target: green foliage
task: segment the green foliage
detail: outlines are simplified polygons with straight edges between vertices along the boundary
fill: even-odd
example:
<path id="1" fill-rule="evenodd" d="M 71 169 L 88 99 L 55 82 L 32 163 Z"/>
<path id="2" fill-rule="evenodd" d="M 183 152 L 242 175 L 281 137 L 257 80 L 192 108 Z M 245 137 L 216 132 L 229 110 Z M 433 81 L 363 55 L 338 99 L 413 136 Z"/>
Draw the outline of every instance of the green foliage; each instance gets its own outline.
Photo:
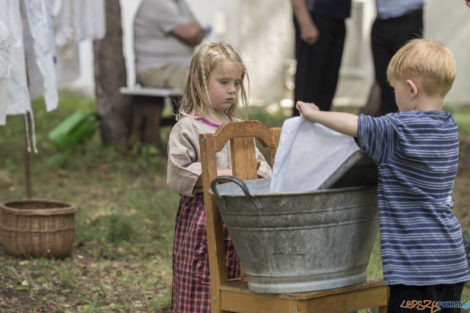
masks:
<path id="1" fill-rule="evenodd" d="M 149 306 L 149 310 L 155 310 L 156 312 L 160 312 L 161 309 L 167 308 L 171 306 L 171 291 L 169 290 L 166 292 L 165 292 L 163 296 L 159 298 L 154 299 L 150 302 Z"/>
<path id="2" fill-rule="evenodd" d="M 378 277 L 383 277 L 382 266 L 381 254 L 380 247 L 380 234 L 377 234 L 376 240 L 374 244 L 369 263 L 366 271 L 368 276 L 377 278 Z"/>
<path id="3" fill-rule="evenodd" d="M 470 220 L 469 218 L 468 223 L 466 229 L 464 229 L 463 234 L 463 238 L 466 251 L 467 255 L 467 258 L 470 259 Z"/>
<path id="4" fill-rule="evenodd" d="M 470 133 L 470 113 L 455 113 L 453 115 L 456 120 L 459 127 L 459 132 L 461 135 Z"/>
<path id="5" fill-rule="evenodd" d="M 106 238 L 108 242 L 115 243 L 122 241 L 129 241 L 134 232 L 129 220 L 122 216 L 114 213 L 107 217 L 107 225 Z"/>
<path id="6" fill-rule="evenodd" d="M 261 107 L 250 107 L 248 115 L 248 119 L 257 120 L 262 122 L 268 127 L 281 127 L 285 119 L 291 117 L 290 113 L 280 110 L 276 111 L 278 112 L 270 113 L 265 109 Z"/>

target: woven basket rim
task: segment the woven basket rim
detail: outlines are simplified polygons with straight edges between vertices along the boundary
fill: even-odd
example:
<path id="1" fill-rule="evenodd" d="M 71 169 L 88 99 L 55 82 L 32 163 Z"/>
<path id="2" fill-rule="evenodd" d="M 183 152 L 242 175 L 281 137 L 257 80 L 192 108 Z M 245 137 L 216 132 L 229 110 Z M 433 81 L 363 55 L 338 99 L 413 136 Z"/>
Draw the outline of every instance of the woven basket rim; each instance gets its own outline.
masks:
<path id="1" fill-rule="evenodd" d="M 74 213 L 78 210 L 73 204 L 64 201 L 54 200 L 49 200 L 34 198 L 32 199 L 19 199 L 9 200 L 0 204 L 0 208 L 13 214 L 20 215 L 34 215 L 38 216 L 49 215 L 60 215 Z M 58 207 L 50 208 L 38 208 L 34 209 L 18 208 L 10 207 L 9 204 L 16 203 L 43 203 L 56 204 Z"/>

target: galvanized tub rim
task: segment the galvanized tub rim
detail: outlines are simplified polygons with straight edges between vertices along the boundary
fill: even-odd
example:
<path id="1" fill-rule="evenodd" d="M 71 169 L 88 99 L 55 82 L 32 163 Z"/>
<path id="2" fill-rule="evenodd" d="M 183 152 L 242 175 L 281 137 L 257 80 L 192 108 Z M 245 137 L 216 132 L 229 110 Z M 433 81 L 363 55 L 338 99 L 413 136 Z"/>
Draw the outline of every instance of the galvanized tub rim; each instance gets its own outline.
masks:
<path id="1" fill-rule="evenodd" d="M 375 238 L 372 234 L 378 227 L 375 185 L 352 186 L 303 192 L 268 193 L 269 181 L 265 179 L 251 180 L 254 190 L 244 191 L 239 187 L 227 184 L 226 191 L 223 184 L 216 187 L 217 179 L 212 183 L 216 192 L 209 190 L 219 205 L 219 209 L 247 275 L 249 289 L 254 292 L 269 293 L 302 292 L 337 288 L 365 282 L 366 276 L 365 272 Z M 331 255 L 336 255 L 334 260 L 324 251 L 337 250 Z M 318 237 L 321 232 L 334 237 Z"/>

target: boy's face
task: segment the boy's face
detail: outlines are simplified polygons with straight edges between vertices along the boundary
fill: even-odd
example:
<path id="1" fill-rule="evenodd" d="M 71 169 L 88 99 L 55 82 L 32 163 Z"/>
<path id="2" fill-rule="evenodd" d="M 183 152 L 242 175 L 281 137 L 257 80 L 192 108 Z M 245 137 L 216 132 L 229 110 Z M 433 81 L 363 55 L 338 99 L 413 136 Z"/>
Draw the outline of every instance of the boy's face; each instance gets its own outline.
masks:
<path id="1" fill-rule="evenodd" d="M 393 87 L 395 95 L 395 100 L 400 112 L 407 112 L 415 109 L 412 99 L 412 91 L 411 87 L 407 81 L 400 80 L 396 79 L 390 79 L 390 85 Z"/>

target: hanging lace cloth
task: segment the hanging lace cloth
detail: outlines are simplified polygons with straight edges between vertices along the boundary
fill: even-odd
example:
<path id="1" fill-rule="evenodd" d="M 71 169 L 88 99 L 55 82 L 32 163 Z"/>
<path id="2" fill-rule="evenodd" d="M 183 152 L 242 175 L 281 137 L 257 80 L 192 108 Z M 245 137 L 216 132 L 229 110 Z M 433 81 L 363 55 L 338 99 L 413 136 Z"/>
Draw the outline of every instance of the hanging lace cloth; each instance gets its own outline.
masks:
<path id="1" fill-rule="evenodd" d="M 31 111 L 31 107 L 26 75 L 25 52 L 23 36 L 23 30 L 20 9 L 20 2 L 17 0 L 2 0 L 0 3 L 0 125 L 5 125 L 7 115 L 25 114 Z"/>
<path id="2" fill-rule="evenodd" d="M 56 78 L 54 63 L 54 45 L 50 11 L 46 0 L 22 0 L 24 14 L 23 19 L 25 48 L 29 90 L 31 99 L 34 99 L 43 95 L 46 105 L 46 109 L 48 112 L 57 108 L 58 102 L 58 98 Z"/>
<path id="3" fill-rule="evenodd" d="M 6 116 L 24 114 L 25 118 L 27 150 L 37 152 L 35 135 L 34 120 L 31 104 L 31 100 L 43 95 L 45 100 L 47 112 L 54 110 L 58 104 L 58 98 L 54 65 L 54 50 L 49 8 L 47 0 L 1 0 L 0 5 L 0 125 L 6 125 Z"/>
<path id="4" fill-rule="evenodd" d="M 0 0 L 0 125 L 6 125 L 6 115 L 29 114 L 29 118 L 25 118 L 25 125 L 27 129 L 28 150 L 36 151 L 33 111 L 31 107 L 31 100 L 44 95 L 47 112 L 57 109 L 58 103 L 57 78 L 55 61 L 57 55 L 54 48 L 59 47 L 61 62 L 60 69 L 73 69 L 74 73 L 69 73 L 69 82 L 79 75 L 79 59 L 77 43 L 82 40 L 99 39 L 105 36 L 105 7 L 104 0 Z"/>

